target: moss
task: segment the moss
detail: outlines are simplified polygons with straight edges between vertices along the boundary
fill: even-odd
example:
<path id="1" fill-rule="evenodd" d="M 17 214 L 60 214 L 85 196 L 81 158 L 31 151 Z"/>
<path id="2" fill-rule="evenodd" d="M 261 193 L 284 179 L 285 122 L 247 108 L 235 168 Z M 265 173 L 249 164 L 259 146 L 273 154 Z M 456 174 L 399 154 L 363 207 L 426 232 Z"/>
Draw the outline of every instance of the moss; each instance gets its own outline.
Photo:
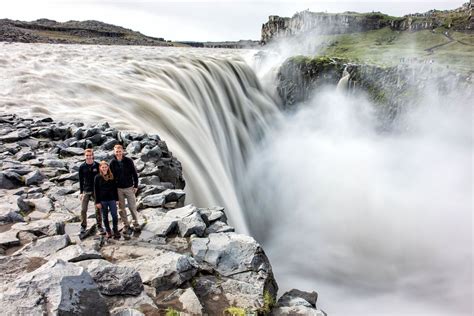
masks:
<path id="1" fill-rule="evenodd" d="M 227 308 L 224 311 L 224 315 L 235 316 L 246 316 L 247 314 L 245 309 L 237 307 L 232 306 Z"/>
<path id="2" fill-rule="evenodd" d="M 166 314 L 164 315 L 169 316 L 180 316 L 180 312 L 170 307 L 168 309 L 167 307 Z"/>
<path id="3" fill-rule="evenodd" d="M 264 306 L 258 311 L 264 315 L 268 315 L 271 311 L 275 305 L 275 300 L 274 296 L 271 295 L 269 291 L 264 291 Z"/>

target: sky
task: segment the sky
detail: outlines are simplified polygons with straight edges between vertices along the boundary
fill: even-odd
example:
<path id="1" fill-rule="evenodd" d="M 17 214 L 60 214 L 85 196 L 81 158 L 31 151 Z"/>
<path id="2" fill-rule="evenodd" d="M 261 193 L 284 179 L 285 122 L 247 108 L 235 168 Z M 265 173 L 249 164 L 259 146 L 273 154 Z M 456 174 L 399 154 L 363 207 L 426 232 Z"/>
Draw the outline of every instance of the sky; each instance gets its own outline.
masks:
<path id="1" fill-rule="evenodd" d="M 460 7 L 465 0 L 452 0 L 343 0 L 339 1 L 319 0 L 308 1 L 304 0 L 260 0 L 256 1 L 242 0 L 201 1 L 197 0 L 55 0 L 50 1 L 40 0 L 9 0 L 2 4 L 0 18 L 30 21 L 42 18 L 47 18 L 62 22 L 70 20 L 97 20 L 135 30 L 149 36 L 162 37 L 167 40 L 182 41 L 216 41 L 248 39 L 259 40 L 261 27 L 263 23 L 267 21 L 269 15 L 290 16 L 297 12 L 305 10 L 334 13 L 348 11 L 367 12 L 378 11 L 396 16 L 400 16 L 410 13 L 427 11 L 434 8 L 442 10 Z"/>

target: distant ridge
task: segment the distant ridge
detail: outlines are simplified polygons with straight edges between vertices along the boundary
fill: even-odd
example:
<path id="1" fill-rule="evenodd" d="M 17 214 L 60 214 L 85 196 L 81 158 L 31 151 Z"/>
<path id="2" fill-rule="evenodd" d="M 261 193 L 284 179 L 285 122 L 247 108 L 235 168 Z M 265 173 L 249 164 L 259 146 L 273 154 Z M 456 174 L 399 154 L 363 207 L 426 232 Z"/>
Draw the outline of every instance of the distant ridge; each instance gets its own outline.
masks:
<path id="1" fill-rule="evenodd" d="M 44 43 L 79 44 L 114 45 L 133 45 L 156 46 L 174 46 L 174 44 L 162 38 L 151 37 L 142 34 L 136 31 L 94 20 L 58 22 L 53 20 L 45 19 L 39 19 L 35 21 L 28 22 L 6 19 L 0 19 L 0 41 L 7 42 Z"/>

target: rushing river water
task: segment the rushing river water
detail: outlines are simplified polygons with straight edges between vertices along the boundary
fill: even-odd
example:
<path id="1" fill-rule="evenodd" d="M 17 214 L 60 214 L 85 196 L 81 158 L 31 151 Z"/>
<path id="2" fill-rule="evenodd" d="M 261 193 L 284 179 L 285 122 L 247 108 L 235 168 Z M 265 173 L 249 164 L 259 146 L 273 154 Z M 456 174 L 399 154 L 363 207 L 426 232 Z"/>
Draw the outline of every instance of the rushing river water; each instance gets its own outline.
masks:
<path id="1" fill-rule="evenodd" d="M 453 315 L 470 314 L 472 310 L 472 107 L 457 90 L 444 97 L 430 90 L 421 104 L 403 115 L 392 132 L 379 134 L 373 106 L 362 96 L 347 96 L 335 89 L 322 92 L 295 113 L 288 114 L 280 111 L 274 98 L 271 76 L 264 77 L 252 60 L 253 51 L 212 50 L 179 48 L 123 47 L 0 43 L 0 110 L 27 115 L 47 115 L 57 119 L 93 122 L 106 120 L 117 128 L 158 133 L 182 163 L 187 183 L 187 201 L 201 206 L 224 205 L 232 223 L 239 232 L 249 233 L 262 243 L 272 262 L 281 291 L 293 287 L 320 292 L 319 307 L 334 315 Z"/>

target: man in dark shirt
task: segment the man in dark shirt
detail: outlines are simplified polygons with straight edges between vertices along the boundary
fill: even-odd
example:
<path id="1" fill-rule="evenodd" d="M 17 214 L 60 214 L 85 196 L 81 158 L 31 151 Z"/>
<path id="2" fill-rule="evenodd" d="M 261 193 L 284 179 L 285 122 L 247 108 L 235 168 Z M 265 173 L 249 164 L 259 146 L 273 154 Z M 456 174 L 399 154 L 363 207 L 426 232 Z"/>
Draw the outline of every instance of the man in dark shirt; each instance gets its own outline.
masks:
<path id="1" fill-rule="evenodd" d="M 85 158 L 85 162 L 80 165 L 79 172 L 80 193 L 81 207 L 81 234 L 85 232 L 87 227 L 87 213 L 89 201 L 94 201 L 94 180 L 95 176 L 99 173 L 99 165 L 94 159 L 93 149 L 86 149 L 84 153 Z M 106 233 L 102 227 L 102 218 L 99 210 L 95 207 L 95 212 L 96 216 L 97 226 L 100 234 Z"/>
<path id="2" fill-rule="evenodd" d="M 133 160 L 123 155 L 123 146 L 119 144 L 114 146 L 114 152 L 115 158 L 110 161 L 110 168 L 117 182 L 119 205 L 119 213 L 124 226 L 123 232 L 127 235 L 130 233 L 130 225 L 127 217 L 127 213 L 125 207 L 125 199 L 126 199 L 133 219 L 132 223 L 136 231 L 140 231 L 140 226 L 138 222 L 138 219 L 136 203 L 136 193 L 138 189 L 138 175 Z"/>

